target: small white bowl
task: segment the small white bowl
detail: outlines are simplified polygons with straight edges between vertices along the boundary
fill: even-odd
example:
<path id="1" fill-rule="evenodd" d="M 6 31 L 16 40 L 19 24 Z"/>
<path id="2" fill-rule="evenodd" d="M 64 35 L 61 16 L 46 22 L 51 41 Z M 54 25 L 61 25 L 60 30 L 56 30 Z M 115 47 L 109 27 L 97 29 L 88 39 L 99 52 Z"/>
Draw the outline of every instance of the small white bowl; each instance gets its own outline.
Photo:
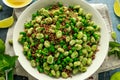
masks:
<path id="1" fill-rule="evenodd" d="M 24 1 L 28 1 L 26 3 L 17 5 L 13 5 L 9 2 L 6 0 L 2 0 L 4 3 L 5 4 L 10 7 L 13 8 L 21 8 L 26 6 L 32 2 L 32 0 L 23 0 Z M 21 0 L 17 0 L 20 1 L 21 1 Z"/>

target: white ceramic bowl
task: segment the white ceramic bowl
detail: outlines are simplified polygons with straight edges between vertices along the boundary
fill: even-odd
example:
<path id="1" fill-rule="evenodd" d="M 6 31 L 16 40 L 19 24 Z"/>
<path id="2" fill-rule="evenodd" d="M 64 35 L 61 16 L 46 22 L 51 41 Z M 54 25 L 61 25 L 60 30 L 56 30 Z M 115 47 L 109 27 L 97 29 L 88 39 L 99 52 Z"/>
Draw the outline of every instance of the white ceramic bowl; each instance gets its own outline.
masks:
<path id="1" fill-rule="evenodd" d="M 32 2 L 32 0 L 13 0 L 16 1 L 26 1 L 26 3 L 22 5 L 19 5 L 21 4 L 14 6 L 16 5 L 12 5 L 6 0 L 2 0 L 6 5 L 12 8 L 21 8 L 26 6 Z"/>
<path id="2" fill-rule="evenodd" d="M 54 4 L 59 1 L 63 3 L 65 5 L 73 5 L 77 4 L 81 5 L 81 6 L 85 11 L 93 14 L 93 19 L 97 25 L 101 26 L 101 36 L 100 43 L 99 50 L 96 54 L 96 55 L 95 59 L 94 59 L 92 64 L 90 65 L 85 73 L 82 73 L 72 76 L 72 78 L 70 78 L 64 79 L 67 80 L 83 80 L 87 78 L 93 74 L 93 73 L 97 71 L 97 70 L 102 64 L 106 56 L 108 51 L 109 37 L 108 31 L 104 21 L 98 11 L 92 7 L 88 3 L 83 0 L 39 0 L 37 1 L 31 5 L 22 13 L 17 22 L 15 26 L 15 27 L 13 35 L 13 42 L 15 54 L 19 56 L 19 58 L 18 59 L 23 68 L 30 74 L 37 79 L 42 80 L 64 80 L 63 78 L 56 79 L 56 78 L 49 77 L 48 75 L 42 74 L 37 71 L 37 69 L 31 67 L 30 63 L 23 54 L 23 49 L 21 45 L 19 44 L 18 40 L 19 32 L 20 32 L 24 30 L 24 24 L 26 21 L 31 19 L 31 14 L 35 12 L 39 9 L 43 7 L 45 7 L 49 5 Z"/>

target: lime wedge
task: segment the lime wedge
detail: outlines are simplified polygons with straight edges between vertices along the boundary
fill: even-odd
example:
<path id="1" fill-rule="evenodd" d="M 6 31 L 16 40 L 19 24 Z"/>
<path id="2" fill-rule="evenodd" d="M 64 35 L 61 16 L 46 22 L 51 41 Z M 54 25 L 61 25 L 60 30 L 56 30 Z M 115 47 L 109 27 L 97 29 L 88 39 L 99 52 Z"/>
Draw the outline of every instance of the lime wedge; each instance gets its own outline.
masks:
<path id="1" fill-rule="evenodd" d="M 5 45 L 2 39 L 0 39 L 0 54 L 4 54 L 5 50 Z"/>
<path id="2" fill-rule="evenodd" d="M 114 73 L 111 77 L 110 80 L 120 80 L 120 72 L 118 72 Z"/>
<path id="3" fill-rule="evenodd" d="M 114 5 L 114 11 L 116 15 L 120 17 L 120 1 L 119 0 L 115 0 Z"/>
<path id="4" fill-rule="evenodd" d="M 2 20 L 0 20 L 0 28 L 7 28 L 11 26 L 12 26 L 13 22 L 14 24 L 14 20 L 13 16 L 6 18 Z"/>

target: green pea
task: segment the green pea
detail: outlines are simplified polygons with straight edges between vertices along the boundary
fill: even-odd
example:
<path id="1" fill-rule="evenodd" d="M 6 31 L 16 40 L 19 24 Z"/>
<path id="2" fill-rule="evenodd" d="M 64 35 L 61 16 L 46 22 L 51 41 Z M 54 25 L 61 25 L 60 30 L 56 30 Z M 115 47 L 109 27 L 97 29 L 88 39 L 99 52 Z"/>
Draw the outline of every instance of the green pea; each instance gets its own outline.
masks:
<path id="1" fill-rule="evenodd" d="M 72 70 L 72 69 L 68 64 L 66 67 L 67 70 Z"/>
<path id="2" fill-rule="evenodd" d="M 63 49 L 67 49 L 67 45 L 63 45 Z"/>
<path id="3" fill-rule="evenodd" d="M 118 24 L 117 27 L 118 30 L 120 30 L 120 24 Z"/>
<path id="4" fill-rule="evenodd" d="M 63 69 L 62 65 L 59 65 L 59 70 L 62 70 Z"/>
<path id="5" fill-rule="evenodd" d="M 79 44 L 75 44 L 76 51 L 77 50 L 79 50 L 83 47 Z"/>
<path id="6" fill-rule="evenodd" d="M 55 74 L 56 78 L 58 78 L 60 77 L 60 71 L 56 71 L 56 76 Z"/>
<path id="7" fill-rule="evenodd" d="M 52 73 L 47 73 L 49 72 L 45 73 L 50 75 L 49 76 L 53 77 L 51 76 L 53 76 Z"/>
<path id="8" fill-rule="evenodd" d="M 117 37 L 116 32 L 112 31 L 111 34 L 112 39 L 116 40 Z"/>
<path id="9" fill-rule="evenodd" d="M 95 29 L 96 31 L 100 31 L 100 26 L 97 25 Z"/>
<path id="10" fill-rule="evenodd" d="M 78 32 L 77 38 L 80 39 L 83 37 L 83 32 Z"/>
<path id="11" fill-rule="evenodd" d="M 71 50 L 73 51 L 77 50 L 76 49 L 75 45 L 74 48 L 73 46 Z"/>
<path id="12" fill-rule="evenodd" d="M 36 67 L 36 63 L 35 60 L 31 60 L 31 65 L 32 67 Z"/>
<path id="13" fill-rule="evenodd" d="M 87 69 L 87 67 L 81 67 L 80 70 L 81 72 L 85 72 Z"/>
<path id="14" fill-rule="evenodd" d="M 65 56 L 62 54 L 60 54 L 59 58 L 63 58 Z"/>
<path id="15" fill-rule="evenodd" d="M 73 59 L 73 62 L 80 60 L 78 59 L 77 57 Z"/>
<path id="16" fill-rule="evenodd" d="M 86 26 L 86 31 L 90 32 L 88 31 L 94 31 L 94 28 L 92 26 L 88 26 L 87 28 Z"/>
<path id="17" fill-rule="evenodd" d="M 73 30 L 74 32 L 78 32 L 80 30 L 78 28 L 74 27 Z"/>
<path id="18" fill-rule="evenodd" d="M 70 27 L 66 28 L 67 32 L 66 31 L 67 35 L 70 33 L 67 33 L 71 31 L 71 27 L 69 26 Z"/>
<path id="19" fill-rule="evenodd" d="M 86 48 L 88 52 L 91 52 L 91 47 L 88 45 L 86 45 Z"/>
<path id="20" fill-rule="evenodd" d="M 54 60 L 54 57 L 51 55 L 50 54 L 47 58 L 47 62 L 50 64 L 52 64 Z"/>
<path id="21" fill-rule="evenodd" d="M 54 52 L 55 52 L 55 48 L 52 44 L 51 46 L 50 44 L 49 51 Z"/>
<path id="22" fill-rule="evenodd" d="M 82 56 L 83 54 L 82 50 L 79 50 L 79 55 Z"/>
<path id="23" fill-rule="evenodd" d="M 27 32 L 27 34 L 32 34 L 33 28 L 29 28 Z"/>
<path id="24" fill-rule="evenodd" d="M 65 51 L 64 54 L 64 56 L 68 56 L 69 52 L 67 51 Z"/>
<path id="25" fill-rule="evenodd" d="M 91 19 L 92 18 L 92 14 L 88 13 L 87 13 L 85 17 L 87 18 L 85 19 Z"/>
<path id="26" fill-rule="evenodd" d="M 61 38 L 62 36 L 62 32 L 60 30 L 56 32 L 56 36 L 57 38 Z"/>
<path id="27" fill-rule="evenodd" d="M 61 46 L 65 45 L 65 41 L 61 40 L 60 43 L 60 45 L 63 45 Z"/>
<path id="28" fill-rule="evenodd" d="M 75 40 L 71 40 L 69 43 L 71 46 L 75 44 Z"/>
<path id="29" fill-rule="evenodd" d="M 91 58 L 93 54 L 92 50 L 88 55 L 89 58 Z"/>
<path id="30" fill-rule="evenodd" d="M 48 39 L 50 37 L 47 35 L 45 35 L 45 38 Z"/>
<path id="31" fill-rule="evenodd" d="M 71 55 L 72 54 L 72 50 L 69 50 L 69 54 Z"/>
<path id="32" fill-rule="evenodd" d="M 69 42 L 70 41 L 70 37 L 68 35 L 66 38 L 66 42 Z"/>
<path id="33" fill-rule="evenodd" d="M 76 5 L 72 8 L 75 9 L 79 9 L 80 7 L 80 5 Z"/>
<path id="34" fill-rule="evenodd" d="M 79 61 L 75 61 L 74 64 L 75 67 L 80 65 L 82 63 Z"/>
<path id="35" fill-rule="evenodd" d="M 79 57 L 80 62 L 81 61 L 83 60 L 83 56 L 81 54 Z"/>
<path id="36" fill-rule="evenodd" d="M 55 52 L 55 57 L 58 58 L 60 54 L 58 51 L 56 54 Z"/>
<path id="37" fill-rule="evenodd" d="M 64 51 L 64 49 L 63 48 L 59 48 L 57 49 L 58 51 L 63 53 Z"/>
<path id="38" fill-rule="evenodd" d="M 73 67 L 73 63 L 69 63 L 69 66 L 72 67 Z"/>
<path id="39" fill-rule="evenodd" d="M 70 18 L 71 22 L 74 24 L 76 24 L 76 19 L 74 18 Z"/>
<path id="40" fill-rule="evenodd" d="M 44 71 L 40 66 L 37 66 L 38 71 L 41 73 L 45 72 Z"/>
<path id="41" fill-rule="evenodd" d="M 87 49 L 82 49 L 82 53 L 85 54 L 89 53 L 88 52 Z"/>
<path id="42" fill-rule="evenodd" d="M 66 58 L 67 61 L 70 61 L 71 59 L 68 55 Z"/>
<path id="43" fill-rule="evenodd" d="M 70 26 L 68 23 L 64 26 L 67 28 Z"/>
<path id="44" fill-rule="evenodd" d="M 87 60 L 87 65 L 91 65 L 92 64 L 92 60 L 93 59 L 89 58 Z"/>
<path id="45" fill-rule="evenodd" d="M 74 38 L 76 39 L 77 37 L 77 33 L 73 34 Z"/>
<path id="46" fill-rule="evenodd" d="M 90 37 L 87 37 L 89 41 L 93 42 L 91 43 L 96 43 L 97 42 L 93 36 L 92 35 L 90 40 Z"/>
<path id="47" fill-rule="evenodd" d="M 87 63 L 87 58 L 83 58 L 82 60 L 82 64 L 85 66 Z"/>
<path id="48" fill-rule="evenodd" d="M 61 73 L 63 78 L 67 78 L 68 76 L 69 75 L 65 72 L 63 72 Z"/>
<path id="49" fill-rule="evenodd" d="M 82 44 L 84 42 L 81 40 L 76 39 L 76 43 L 78 44 Z"/>
<path id="50" fill-rule="evenodd" d="M 78 11 L 79 15 L 82 15 L 84 12 L 83 8 L 79 8 L 79 13 Z"/>
<path id="51" fill-rule="evenodd" d="M 50 67 L 49 66 L 45 66 L 44 69 L 45 70 L 50 70 Z"/>
<path id="52" fill-rule="evenodd" d="M 44 39 L 43 38 L 39 40 L 41 41 L 39 42 L 44 43 Z"/>
<path id="53" fill-rule="evenodd" d="M 32 25 L 28 22 L 24 24 L 25 28 L 30 28 L 31 26 Z"/>
<path id="54" fill-rule="evenodd" d="M 57 70 L 55 71 L 59 70 L 59 67 L 56 63 L 54 66 L 54 70 Z"/>
<path id="55" fill-rule="evenodd" d="M 81 22 L 77 22 L 76 25 L 78 27 L 80 27 L 82 23 Z"/>
<path id="56" fill-rule="evenodd" d="M 50 42 L 46 40 L 44 43 L 44 46 L 48 48 L 49 46 L 50 48 Z"/>
<path id="57" fill-rule="evenodd" d="M 26 46 L 23 47 L 24 51 L 29 51 L 29 48 Z"/>
<path id="58" fill-rule="evenodd" d="M 54 77 L 56 74 L 54 70 L 51 70 L 51 73 Z"/>
<path id="59" fill-rule="evenodd" d="M 51 69 L 54 69 L 54 65 L 52 63 L 50 66 Z"/>
<path id="60" fill-rule="evenodd" d="M 27 59 L 30 60 L 32 56 L 31 51 L 28 51 L 27 54 Z"/>
<path id="61" fill-rule="evenodd" d="M 76 74 L 80 71 L 78 70 L 80 69 L 76 68 L 74 69 L 73 70 L 73 74 Z"/>
<path id="62" fill-rule="evenodd" d="M 59 60 L 58 59 L 57 64 L 60 64 L 62 62 Z"/>
<path id="63" fill-rule="evenodd" d="M 46 48 L 45 48 L 42 50 L 46 53 L 48 53 L 48 49 Z"/>
<path id="64" fill-rule="evenodd" d="M 71 58 L 73 58 L 73 59 L 77 57 L 78 57 L 78 53 L 79 52 L 75 51 L 71 54 Z"/>
<path id="65" fill-rule="evenodd" d="M 61 28 L 60 27 L 60 22 L 58 21 L 57 20 L 56 25 L 57 29 Z"/>
<path id="66" fill-rule="evenodd" d="M 92 45 L 92 50 L 95 51 L 96 51 L 97 47 L 97 45 Z"/>
<path id="67" fill-rule="evenodd" d="M 60 18 L 58 20 L 60 23 L 64 21 L 62 20 L 64 19 Z"/>
<path id="68" fill-rule="evenodd" d="M 86 40 L 88 39 L 86 34 L 84 34 L 83 39 L 84 42 L 88 41 Z"/>
<path id="69" fill-rule="evenodd" d="M 49 17 L 45 19 L 45 21 L 47 24 L 51 24 L 52 23 L 52 19 L 53 18 Z"/>

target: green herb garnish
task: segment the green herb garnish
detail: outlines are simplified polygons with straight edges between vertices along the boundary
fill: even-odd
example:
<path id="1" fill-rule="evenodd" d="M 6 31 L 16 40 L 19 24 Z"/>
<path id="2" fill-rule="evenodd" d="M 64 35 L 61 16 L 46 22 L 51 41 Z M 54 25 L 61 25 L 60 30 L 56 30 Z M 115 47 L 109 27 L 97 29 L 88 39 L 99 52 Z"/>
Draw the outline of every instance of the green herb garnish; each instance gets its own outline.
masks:
<path id="1" fill-rule="evenodd" d="M 117 56 L 120 60 L 120 43 L 112 41 L 110 41 L 109 44 L 109 49 L 110 47 L 108 54 L 108 56 L 113 55 Z"/>

